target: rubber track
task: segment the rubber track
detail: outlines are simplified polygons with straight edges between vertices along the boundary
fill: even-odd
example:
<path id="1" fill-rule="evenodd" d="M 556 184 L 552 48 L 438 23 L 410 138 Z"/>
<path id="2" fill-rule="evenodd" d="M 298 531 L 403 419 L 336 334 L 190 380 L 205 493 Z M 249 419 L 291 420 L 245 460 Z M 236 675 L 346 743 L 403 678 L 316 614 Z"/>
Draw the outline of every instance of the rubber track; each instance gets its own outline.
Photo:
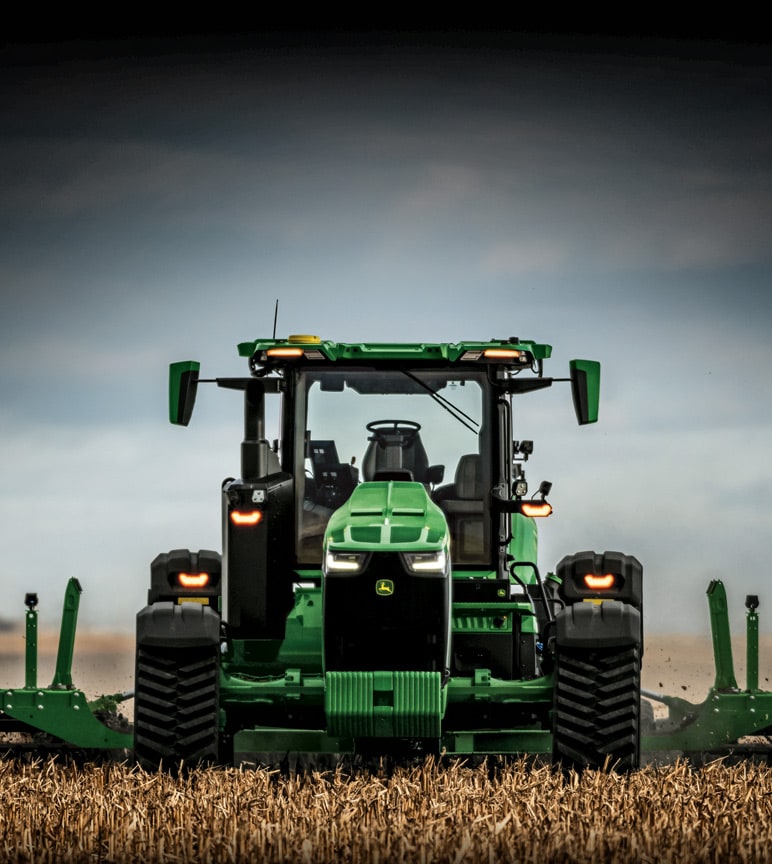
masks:
<path id="1" fill-rule="evenodd" d="M 620 649 L 571 651 L 559 654 L 556 673 L 553 759 L 565 768 L 610 768 L 617 771 L 627 771 L 639 766 L 640 678 L 641 654 L 639 646 Z"/>
<path id="2" fill-rule="evenodd" d="M 135 756 L 142 766 L 152 770 L 163 764 L 170 767 L 184 763 L 191 767 L 203 762 L 217 761 L 218 725 L 218 669 L 216 648 L 211 647 L 188 649 L 152 648 L 139 648 L 137 659 L 135 695 Z"/>

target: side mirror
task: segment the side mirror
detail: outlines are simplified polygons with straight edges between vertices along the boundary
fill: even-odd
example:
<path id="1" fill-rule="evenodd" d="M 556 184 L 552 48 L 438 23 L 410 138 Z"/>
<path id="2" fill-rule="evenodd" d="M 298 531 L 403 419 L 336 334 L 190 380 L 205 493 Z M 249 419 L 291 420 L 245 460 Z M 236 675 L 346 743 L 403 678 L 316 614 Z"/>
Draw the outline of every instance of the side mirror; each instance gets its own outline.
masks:
<path id="1" fill-rule="evenodd" d="M 199 377 L 200 363 L 196 361 L 183 361 L 170 364 L 169 375 L 169 419 L 172 424 L 187 426 L 191 418 L 195 402 Z"/>
<path id="2" fill-rule="evenodd" d="M 580 425 L 597 422 L 599 407 L 600 363 L 596 361 L 576 359 L 569 362 L 573 402 L 577 420 Z"/>

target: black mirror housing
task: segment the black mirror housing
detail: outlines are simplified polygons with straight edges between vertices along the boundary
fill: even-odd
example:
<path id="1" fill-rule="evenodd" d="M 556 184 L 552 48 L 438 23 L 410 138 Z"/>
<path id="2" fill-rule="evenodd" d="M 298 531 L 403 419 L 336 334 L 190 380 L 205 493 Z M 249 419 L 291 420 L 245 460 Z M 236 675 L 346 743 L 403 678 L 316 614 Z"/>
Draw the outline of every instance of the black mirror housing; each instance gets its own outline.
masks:
<path id="1" fill-rule="evenodd" d="M 600 362 L 589 360 L 574 359 L 569 362 L 571 384 L 574 407 L 578 423 L 582 425 L 597 422 L 599 409 Z"/>
<path id="2" fill-rule="evenodd" d="M 169 377 L 169 419 L 172 424 L 185 426 L 189 424 L 195 403 L 199 377 L 200 363 L 196 361 L 183 361 L 170 364 Z"/>

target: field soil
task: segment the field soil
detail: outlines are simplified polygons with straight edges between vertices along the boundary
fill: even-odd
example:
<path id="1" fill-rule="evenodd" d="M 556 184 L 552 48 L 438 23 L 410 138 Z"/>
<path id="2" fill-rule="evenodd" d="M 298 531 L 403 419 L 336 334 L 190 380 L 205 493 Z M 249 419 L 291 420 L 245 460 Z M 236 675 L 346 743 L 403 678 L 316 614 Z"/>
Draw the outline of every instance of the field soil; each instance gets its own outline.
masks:
<path id="1" fill-rule="evenodd" d="M 630 862 L 772 862 L 772 768 L 746 761 L 734 766 L 717 761 L 694 771 L 684 761 L 665 766 L 653 764 L 626 776 L 593 771 L 569 775 L 521 760 L 491 775 L 486 769 L 452 765 L 439 769 L 434 762 L 385 774 L 326 772 L 300 777 L 267 770 L 203 769 L 181 774 L 147 774 L 128 764 L 91 764 L 78 769 L 58 761 L 0 761 L 0 860 L 40 864 L 99 861 L 128 864 L 187 864 L 249 861 L 354 864 L 391 861 L 426 862 L 556 861 L 577 864 L 626 864 Z M 643 687 L 698 702 L 704 698 L 714 678 L 710 637 L 650 634 L 646 641 Z M 83 632 L 77 636 L 72 681 L 90 697 L 133 688 L 134 636 Z M 0 687 L 24 685 L 24 633 L 0 632 Z M 41 633 L 38 683 L 46 685 L 54 674 L 57 634 Z M 768 673 L 772 666 L 772 635 L 761 637 L 760 687 L 769 688 Z M 735 671 L 739 686 L 744 687 L 745 651 L 740 639 L 735 645 Z M 132 719 L 133 705 L 127 702 L 123 714 Z"/>
<path id="2" fill-rule="evenodd" d="M 643 688 L 699 702 L 704 698 L 714 679 L 714 671 L 711 638 L 706 635 L 669 635 L 653 633 L 646 636 L 642 683 Z M 133 689 L 134 665 L 134 635 L 84 631 L 76 636 L 73 666 L 73 683 L 91 697 Z M 0 687 L 19 687 L 24 685 L 24 656 L 25 646 L 24 631 L 0 632 Z M 44 686 L 51 682 L 55 668 L 58 634 L 42 632 L 39 636 L 38 683 Z M 759 686 L 763 689 L 771 689 L 769 679 L 772 674 L 772 634 L 763 634 L 760 639 Z M 737 638 L 734 643 L 735 674 L 740 688 L 745 687 L 745 638 Z"/>
<path id="3" fill-rule="evenodd" d="M 74 685 L 85 692 L 87 698 L 91 699 L 99 696 L 132 690 L 134 685 L 134 636 L 130 634 L 115 634 L 83 631 L 76 635 L 72 672 L 72 680 Z M 25 653 L 26 643 L 23 630 L 0 633 L 0 688 L 11 687 L 21 687 L 25 685 Z M 39 632 L 38 637 L 38 656 L 37 685 L 48 686 L 54 677 L 58 647 L 58 632 Z M 121 703 L 120 714 L 133 721 L 133 698 Z"/>
<path id="4" fill-rule="evenodd" d="M 772 768 L 747 762 L 732 766 L 717 761 L 694 771 L 684 761 L 665 768 L 652 766 L 624 776 L 595 771 L 568 774 L 521 759 L 490 773 L 487 766 L 439 765 L 433 761 L 388 772 L 317 772 L 300 776 L 265 770 L 203 769 L 177 773 L 148 773 L 124 763 L 68 765 L 58 761 L 7 761 L 0 761 L 0 860 L 20 864 L 173 864 L 239 864 L 243 862 L 317 864 L 483 864 L 493 862 L 555 862 L 559 864 L 624 864 L 694 862 L 721 864 L 770 862 L 772 838 L 769 797 L 772 792 Z"/>

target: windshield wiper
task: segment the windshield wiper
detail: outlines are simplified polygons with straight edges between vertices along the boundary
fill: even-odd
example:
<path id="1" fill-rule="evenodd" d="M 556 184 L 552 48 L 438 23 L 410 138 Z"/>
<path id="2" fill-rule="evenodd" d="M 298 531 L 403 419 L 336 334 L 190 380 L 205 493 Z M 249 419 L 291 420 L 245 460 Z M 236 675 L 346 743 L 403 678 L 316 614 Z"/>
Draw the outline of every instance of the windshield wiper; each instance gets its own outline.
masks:
<path id="1" fill-rule="evenodd" d="M 445 410 L 459 422 L 475 434 L 479 431 L 479 423 L 445 397 L 441 395 L 418 377 L 409 371 L 402 369 L 401 371 L 409 378 L 420 386 Z"/>

